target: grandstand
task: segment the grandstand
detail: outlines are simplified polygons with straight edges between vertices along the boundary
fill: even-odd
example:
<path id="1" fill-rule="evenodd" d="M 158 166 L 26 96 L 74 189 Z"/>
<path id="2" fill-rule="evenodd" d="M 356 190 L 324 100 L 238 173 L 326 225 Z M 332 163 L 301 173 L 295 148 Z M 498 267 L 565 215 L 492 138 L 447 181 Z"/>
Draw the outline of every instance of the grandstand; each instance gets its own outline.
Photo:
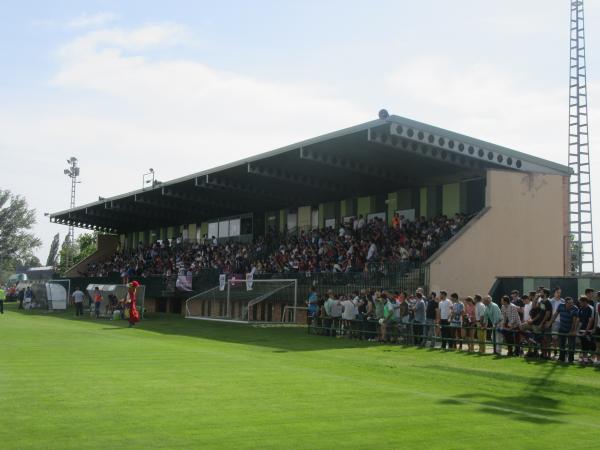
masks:
<path id="1" fill-rule="evenodd" d="M 266 254 L 276 251 L 280 243 L 313 230 L 337 229 L 343 224 L 361 219 L 391 225 L 395 214 L 409 221 L 430 220 L 451 220 L 456 217 L 471 218 L 430 252 L 408 264 L 397 264 L 380 258 L 362 266 L 360 271 L 298 273 L 297 278 L 324 289 L 333 284 L 349 290 L 358 287 L 413 288 L 420 284 L 431 290 L 448 289 L 467 294 L 489 291 L 497 277 L 513 275 L 555 277 L 564 276 L 569 268 L 568 194 L 570 169 L 565 166 L 490 143 L 398 116 L 384 114 L 378 119 L 300 142 L 246 159 L 131 192 L 52 214 L 50 221 L 66 225 L 96 230 L 102 233 L 96 253 L 69 270 L 66 276 L 79 277 L 91 265 L 100 263 L 116 251 L 132 251 L 158 241 L 181 245 L 198 243 L 247 245 Z M 161 284 L 149 273 L 143 284 L 158 286 L 147 290 L 145 308 L 182 313 L 182 300 L 194 294 L 217 285 L 220 269 L 211 267 L 193 274 L 192 293 L 177 292 L 172 281 Z M 289 274 L 270 274 L 266 269 L 263 278 L 289 278 Z M 101 273 L 103 279 L 120 278 L 118 273 Z M 303 300 L 305 292 L 300 283 L 298 297 Z"/>

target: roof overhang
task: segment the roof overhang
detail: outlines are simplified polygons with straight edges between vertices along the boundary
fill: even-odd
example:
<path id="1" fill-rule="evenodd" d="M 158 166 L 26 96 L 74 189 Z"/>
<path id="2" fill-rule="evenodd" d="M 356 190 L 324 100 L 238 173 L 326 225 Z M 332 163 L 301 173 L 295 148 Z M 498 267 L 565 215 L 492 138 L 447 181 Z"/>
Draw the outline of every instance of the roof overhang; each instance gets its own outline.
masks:
<path id="1" fill-rule="evenodd" d="M 107 232 L 119 233 L 160 227 L 177 224 L 198 222 L 255 211 L 268 211 L 295 205 L 299 206 L 393 191 L 403 188 L 438 184 L 482 177 L 489 168 L 569 176 L 571 171 L 568 167 L 503 147 L 398 116 L 390 116 L 313 138 L 269 152 L 142 189 L 116 196 L 49 215 L 52 222 Z"/>

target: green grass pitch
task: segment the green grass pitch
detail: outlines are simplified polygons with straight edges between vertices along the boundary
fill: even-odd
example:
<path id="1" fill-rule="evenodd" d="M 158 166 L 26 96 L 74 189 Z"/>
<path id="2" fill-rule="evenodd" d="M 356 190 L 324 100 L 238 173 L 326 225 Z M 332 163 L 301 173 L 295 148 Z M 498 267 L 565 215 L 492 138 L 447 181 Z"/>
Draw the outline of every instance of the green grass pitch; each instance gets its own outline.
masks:
<path id="1" fill-rule="evenodd" d="M 266 328 L 185 320 L 177 316 L 153 315 L 131 330 L 126 322 L 72 318 L 72 314 L 23 314 L 10 305 L 0 320 L 0 449 L 46 448 L 67 449 L 177 448 L 422 448 L 459 449 L 472 448 L 535 449 L 598 448 L 600 440 L 600 372 L 590 368 L 471 355 L 365 343 L 307 335 L 303 328 Z"/>

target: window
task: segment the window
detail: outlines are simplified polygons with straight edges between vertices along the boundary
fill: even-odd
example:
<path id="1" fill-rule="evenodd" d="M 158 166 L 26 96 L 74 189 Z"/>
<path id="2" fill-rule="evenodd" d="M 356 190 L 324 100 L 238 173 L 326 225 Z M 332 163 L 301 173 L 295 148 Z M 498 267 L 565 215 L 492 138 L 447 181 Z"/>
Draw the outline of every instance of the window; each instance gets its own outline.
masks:
<path id="1" fill-rule="evenodd" d="M 229 222 L 230 221 L 226 220 L 224 221 L 220 221 L 218 224 L 218 237 L 220 238 L 224 238 L 229 237 Z"/>
<path id="2" fill-rule="evenodd" d="M 219 224 L 216 222 L 212 223 L 209 223 L 208 230 L 208 238 L 211 239 L 214 237 L 219 237 Z"/>
<path id="3" fill-rule="evenodd" d="M 287 229 L 290 230 L 297 228 L 297 213 L 295 212 L 288 212 L 287 217 Z"/>
<path id="4" fill-rule="evenodd" d="M 233 237 L 234 236 L 239 236 L 241 233 L 241 223 L 240 219 L 234 219 L 230 221 L 229 222 L 229 236 Z"/>

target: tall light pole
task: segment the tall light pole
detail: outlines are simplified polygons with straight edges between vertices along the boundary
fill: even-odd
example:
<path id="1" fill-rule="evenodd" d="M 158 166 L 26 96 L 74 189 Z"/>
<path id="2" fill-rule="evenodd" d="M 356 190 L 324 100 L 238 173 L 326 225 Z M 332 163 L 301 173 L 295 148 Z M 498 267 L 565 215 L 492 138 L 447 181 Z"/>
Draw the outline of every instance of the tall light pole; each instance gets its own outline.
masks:
<path id="1" fill-rule="evenodd" d="M 585 39 L 583 0 L 571 0 L 570 29 L 570 66 L 569 89 L 569 147 L 568 158 L 569 166 L 573 171 L 570 180 L 569 202 L 570 208 L 570 232 L 573 241 L 569 243 L 571 247 L 571 272 L 578 275 L 594 272 L 591 182 L 588 119 Z"/>
<path id="2" fill-rule="evenodd" d="M 75 206 L 76 190 L 77 178 L 80 174 L 80 169 L 78 166 L 78 161 L 76 157 L 72 157 L 66 160 L 70 167 L 64 170 L 64 174 L 71 178 L 70 208 L 72 210 Z M 65 267 L 69 268 L 72 262 L 72 257 L 74 242 L 74 226 L 70 224 L 67 236 L 67 241 L 66 262 Z"/>

